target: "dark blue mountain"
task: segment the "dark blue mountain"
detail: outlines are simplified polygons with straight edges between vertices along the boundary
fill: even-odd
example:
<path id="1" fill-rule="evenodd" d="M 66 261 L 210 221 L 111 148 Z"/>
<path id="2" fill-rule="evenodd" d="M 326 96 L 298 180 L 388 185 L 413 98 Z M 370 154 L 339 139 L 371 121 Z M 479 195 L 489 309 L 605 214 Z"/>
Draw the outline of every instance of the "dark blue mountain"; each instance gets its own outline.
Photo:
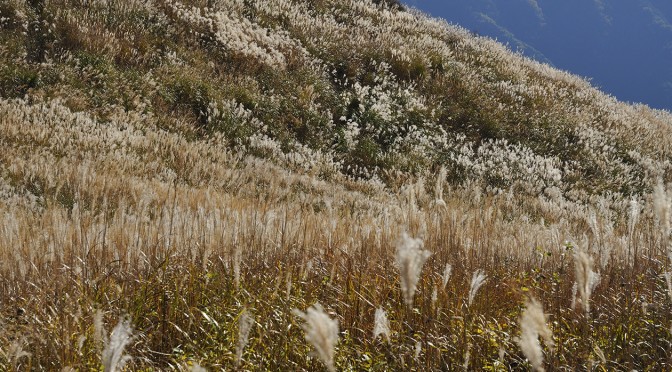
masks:
<path id="1" fill-rule="evenodd" d="M 655 108 L 672 110 L 672 1 L 667 0 L 453 0 L 404 0 L 408 4 L 434 16 L 443 18 L 481 35 L 493 37 L 526 55 L 591 79 L 594 85 L 624 101 L 641 102 Z"/>

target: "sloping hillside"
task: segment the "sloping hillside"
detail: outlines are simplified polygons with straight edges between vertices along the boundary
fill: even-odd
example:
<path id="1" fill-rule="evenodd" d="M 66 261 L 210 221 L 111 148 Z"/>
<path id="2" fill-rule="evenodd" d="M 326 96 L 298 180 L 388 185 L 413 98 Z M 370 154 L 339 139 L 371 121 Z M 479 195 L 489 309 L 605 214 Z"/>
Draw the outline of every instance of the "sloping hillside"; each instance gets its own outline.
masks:
<path id="1" fill-rule="evenodd" d="M 664 185 L 672 180 L 672 116 L 667 112 L 617 102 L 579 78 L 510 53 L 503 46 L 408 9 L 361 0 L 80 1 L 12 0 L 0 4 L 0 303 L 0 366 L 4 369 L 101 369 L 179 369 L 314 370 L 320 368 L 351 370 L 514 369 L 529 365 L 554 369 L 599 366 L 609 369 L 665 368 L 669 360 L 671 293 L 668 255 L 671 193 Z M 545 322 L 554 336 L 538 344 Z M 317 357 L 309 358 L 311 344 L 317 347 Z"/>

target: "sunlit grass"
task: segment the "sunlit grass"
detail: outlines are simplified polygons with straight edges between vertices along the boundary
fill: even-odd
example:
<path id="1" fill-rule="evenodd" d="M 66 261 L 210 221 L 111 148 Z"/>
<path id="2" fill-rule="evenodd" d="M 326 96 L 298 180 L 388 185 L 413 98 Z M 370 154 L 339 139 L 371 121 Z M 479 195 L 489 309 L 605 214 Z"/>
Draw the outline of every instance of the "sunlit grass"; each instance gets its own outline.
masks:
<path id="1" fill-rule="evenodd" d="M 615 102 L 579 78 L 509 53 L 503 46 L 410 10 L 393 9 L 396 1 L 184 1 L 11 1 L 0 5 L 0 361 L 2 370 L 178 370 L 512 370 L 532 368 L 551 370 L 662 370 L 669 368 L 672 319 L 670 273 L 670 113 Z"/>

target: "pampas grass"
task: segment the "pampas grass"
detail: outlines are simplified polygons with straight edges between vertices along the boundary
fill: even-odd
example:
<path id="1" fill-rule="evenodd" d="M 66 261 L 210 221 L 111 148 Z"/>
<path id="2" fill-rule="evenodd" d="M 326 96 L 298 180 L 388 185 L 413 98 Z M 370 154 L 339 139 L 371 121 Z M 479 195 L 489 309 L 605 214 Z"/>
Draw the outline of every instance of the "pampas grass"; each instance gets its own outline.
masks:
<path id="1" fill-rule="evenodd" d="M 442 288 L 444 288 L 445 289 L 450 278 L 452 273 L 452 265 L 448 264 L 446 264 L 442 275 Z"/>
<path id="2" fill-rule="evenodd" d="M 389 344 L 390 338 L 391 333 L 390 328 L 389 321 L 387 317 L 387 313 L 381 308 L 377 308 L 375 314 L 373 333 L 373 338 L 376 339 L 381 335 Z"/>
<path id="3" fill-rule="evenodd" d="M 662 274 L 665 280 L 666 284 L 667 293 L 670 300 L 672 300 L 672 272 L 668 271 L 667 271 Z"/>
<path id="4" fill-rule="evenodd" d="M 409 309 L 413 308 L 413 299 L 416 291 L 422 268 L 427 259 L 431 256 L 431 252 L 422 249 L 423 243 L 422 239 L 415 239 L 410 237 L 407 233 L 403 233 L 397 244 L 396 255 L 396 264 L 400 274 L 400 283 L 404 300 Z"/>
<path id="5" fill-rule="evenodd" d="M 542 306 L 536 299 L 533 298 L 527 301 L 526 306 L 520 318 L 521 335 L 517 342 L 527 359 L 529 360 L 533 370 L 538 371 L 544 371 L 543 362 L 543 352 L 539 340 L 539 336 L 543 339 L 547 347 L 552 350 L 554 346 L 554 342 L 552 338 L 552 331 L 547 327 L 546 315 L 544 314 Z"/>
<path id="6" fill-rule="evenodd" d="M 238 337 L 238 341 L 236 349 L 236 365 L 239 366 L 242 360 L 243 352 L 248 342 L 250 332 L 254 323 L 254 318 L 250 316 L 247 310 L 244 310 L 241 314 L 238 321 L 239 330 Z"/>
<path id="7" fill-rule="evenodd" d="M 22 359 L 30 359 L 31 353 L 25 350 L 26 345 L 27 341 L 24 337 L 16 340 L 12 341 L 6 353 L 5 354 L 1 348 L 0 351 L 0 355 L 4 354 L 4 355 L 9 361 L 13 369 L 18 371 L 23 369 L 21 363 L 20 363 Z"/>
<path id="8" fill-rule="evenodd" d="M 471 306 L 475 298 L 478 291 L 487 279 L 487 275 L 480 269 L 473 272 L 468 297 L 468 306 Z"/>
<path id="9" fill-rule="evenodd" d="M 445 209 L 447 205 L 443 198 L 443 188 L 446 178 L 447 171 L 446 171 L 445 167 L 441 167 L 439 173 L 437 177 L 434 192 L 435 190 L 435 196 L 434 205 Z"/>
<path id="10" fill-rule="evenodd" d="M 109 337 L 105 339 L 104 346 L 101 356 L 101 361 L 105 372 L 115 372 L 123 369 L 124 365 L 132 358 L 129 356 L 124 354 L 124 350 L 131 341 L 132 329 L 130 318 L 122 317 L 112 331 Z"/>
<path id="11" fill-rule="evenodd" d="M 652 197 L 653 199 L 653 208 L 656 217 L 660 225 L 661 233 L 665 236 L 669 234 L 670 230 L 670 197 L 669 193 L 665 188 L 665 187 L 660 179 L 654 188 Z"/>
<path id="12" fill-rule="evenodd" d="M 323 307 L 318 302 L 304 313 L 296 309 L 294 311 L 296 315 L 302 318 L 306 322 L 301 326 L 305 332 L 305 340 L 314 347 L 317 354 L 330 372 L 336 371 L 334 363 L 335 347 L 338 341 L 338 336 L 339 328 L 337 319 L 332 319 L 324 311 Z"/>
<path id="13" fill-rule="evenodd" d="M 593 258 L 583 251 L 577 251 L 574 256 L 575 264 L 575 268 L 576 284 L 581 305 L 587 317 L 590 317 L 590 297 L 595 287 L 599 284 L 600 278 L 600 274 L 593 271 Z"/>

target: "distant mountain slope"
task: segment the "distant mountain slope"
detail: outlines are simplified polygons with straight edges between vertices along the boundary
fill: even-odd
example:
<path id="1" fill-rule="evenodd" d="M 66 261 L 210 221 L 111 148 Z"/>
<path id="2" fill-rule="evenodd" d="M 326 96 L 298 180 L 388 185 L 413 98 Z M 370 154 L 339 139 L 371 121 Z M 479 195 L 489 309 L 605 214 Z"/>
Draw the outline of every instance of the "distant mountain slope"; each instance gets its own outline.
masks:
<path id="1" fill-rule="evenodd" d="M 569 0 L 565 1 L 545 0 L 520 0 L 504 1 L 482 0 L 453 0 L 437 2 L 426 0 L 407 0 L 406 3 L 448 20 L 480 34 L 494 37 L 529 56 L 584 76 L 591 77 L 594 83 L 622 100 L 645 103 L 657 108 L 672 109 L 672 3 L 664 0 L 605 1 Z"/>
<path id="2" fill-rule="evenodd" d="M 344 177 L 370 180 L 394 187 L 406 179 L 446 168 L 453 184 L 481 183 L 494 193 L 511 189 L 532 195 L 562 195 L 573 202 L 586 202 L 593 195 L 638 195 L 650 190 L 658 178 L 670 179 L 671 115 L 617 102 L 578 77 L 516 55 L 491 39 L 475 37 L 465 30 L 431 18 L 368 1 L 225 1 L 213 3 L 197 1 L 117 2 L 110 6 L 99 3 L 80 7 L 75 0 L 56 3 L 37 1 L 30 3 L 14 1 L 2 5 L 0 69 L 0 98 L 25 100 L 25 105 L 52 100 L 72 111 L 85 113 L 95 120 L 105 122 L 132 112 L 145 118 L 142 125 L 178 133 L 191 140 L 224 142 L 237 151 L 315 172 L 325 178 Z M 512 19 L 507 13 L 524 12 L 534 19 L 540 38 L 552 37 L 542 32 L 561 20 L 564 28 L 571 24 L 567 8 L 518 0 L 511 8 L 496 7 L 494 2 L 456 2 L 456 12 L 486 11 L 494 17 L 489 25 Z M 573 12 L 595 22 L 596 29 L 620 22 L 617 16 L 629 8 L 607 13 L 591 3 Z M 181 174 L 175 164 L 175 178 L 189 183 L 190 175 Z M 516 34 L 522 32 L 512 24 L 496 24 Z M 3 171 L 5 180 L 16 178 L 10 171 Z"/>

